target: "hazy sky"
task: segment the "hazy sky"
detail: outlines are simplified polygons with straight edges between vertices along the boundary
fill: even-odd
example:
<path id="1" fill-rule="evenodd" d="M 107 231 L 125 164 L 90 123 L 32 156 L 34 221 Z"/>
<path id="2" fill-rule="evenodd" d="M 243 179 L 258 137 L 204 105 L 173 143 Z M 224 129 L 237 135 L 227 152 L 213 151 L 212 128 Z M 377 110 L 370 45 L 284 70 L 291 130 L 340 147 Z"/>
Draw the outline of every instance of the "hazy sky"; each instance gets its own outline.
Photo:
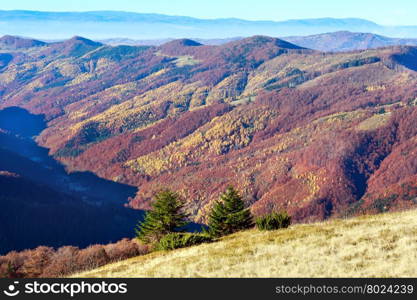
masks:
<path id="1" fill-rule="evenodd" d="M 207 0 L 203 1 L 197 0 L 68 0 L 64 1 L 58 0 L 0 0 L 0 10 L 9 10 L 18 9 L 52 11 L 75 11 L 112 10 L 190 16 L 200 18 L 227 18 L 231 17 L 254 20 L 279 20 L 329 17 L 340 18 L 351 17 L 368 19 L 383 25 L 417 25 L 416 15 L 417 9 L 417 0 L 397 0 L 393 1 L 383 0 Z"/>

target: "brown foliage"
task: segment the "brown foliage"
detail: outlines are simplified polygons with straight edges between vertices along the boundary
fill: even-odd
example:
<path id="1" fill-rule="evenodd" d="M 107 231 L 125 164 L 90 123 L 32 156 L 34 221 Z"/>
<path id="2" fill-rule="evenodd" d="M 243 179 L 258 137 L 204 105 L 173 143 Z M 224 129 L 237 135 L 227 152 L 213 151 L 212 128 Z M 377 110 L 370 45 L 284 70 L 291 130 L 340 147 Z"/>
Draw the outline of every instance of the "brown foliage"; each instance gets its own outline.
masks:
<path id="1" fill-rule="evenodd" d="M 79 253 L 79 249 L 77 247 L 69 246 L 65 246 L 58 249 L 53 255 L 51 259 L 51 263 L 47 267 L 43 269 L 42 277 L 58 277 L 66 275 L 77 271 L 77 257 Z"/>
<path id="2" fill-rule="evenodd" d="M 41 246 L 31 251 L 28 251 L 28 256 L 24 263 L 22 272 L 26 275 L 24 276 L 32 278 L 38 277 L 42 274 L 42 270 L 44 270 L 47 266 L 51 264 L 51 261 L 54 255 L 54 251 L 53 248 Z"/>
<path id="3" fill-rule="evenodd" d="M 79 268 L 81 266 L 86 269 L 93 269 L 106 264 L 110 261 L 110 259 L 102 245 L 94 245 L 79 251 L 77 258 L 76 264 Z"/>
<path id="4" fill-rule="evenodd" d="M 143 255 L 149 252 L 148 245 L 139 244 L 138 242 L 127 239 L 124 239 L 116 243 L 105 245 L 104 248 L 108 256 L 111 261 L 116 261 L 121 260 L 140 255 Z"/>
<path id="5" fill-rule="evenodd" d="M 60 248 L 55 251 L 53 248 L 41 246 L 35 249 L 18 252 L 13 251 L 4 256 L 0 256 L 0 277 L 14 278 L 61 277 L 79 271 L 87 270 L 99 267 L 111 262 L 149 253 L 147 245 L 138 244 L 135 240 L 124 239 L 116 243 L 105 245 L 93 245 L 85 249 L 81 249 L 71 246 L 65 246 Z"/>

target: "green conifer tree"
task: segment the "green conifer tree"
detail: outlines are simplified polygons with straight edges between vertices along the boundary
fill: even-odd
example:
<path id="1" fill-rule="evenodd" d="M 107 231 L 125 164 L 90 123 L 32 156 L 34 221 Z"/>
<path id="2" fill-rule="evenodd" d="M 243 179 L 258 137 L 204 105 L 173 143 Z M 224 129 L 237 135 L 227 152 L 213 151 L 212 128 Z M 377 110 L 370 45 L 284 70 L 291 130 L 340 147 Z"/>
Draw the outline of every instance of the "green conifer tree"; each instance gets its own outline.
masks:
<path id="1" fill-rule="evenodd" d="M 183 208 L 183 204 L 178 194 L 169 190 L 163 190 L 156 194 L 151 210 L 147 212 L 143 221 L 138 224 L 135 230 L 138 239 L 146 243 L 151 243 L 159 241 L 166 234 L 173 232 L 177 232 L 181 230 L 181 228 L 188 224 L 186 220 L 186 215 L 182 212 Z"/>
<path id="2" fill-rule="evenodd" d="M 209 230 L 210 234 L 217 237 L 226 235 L 245 229 L 253 227 L 253 219 L 249 209 L 245 209 L 244 202 L 238 192 L 230 185 L 220 197 L 220 200 L 215 203 L 209 216 Z"/>

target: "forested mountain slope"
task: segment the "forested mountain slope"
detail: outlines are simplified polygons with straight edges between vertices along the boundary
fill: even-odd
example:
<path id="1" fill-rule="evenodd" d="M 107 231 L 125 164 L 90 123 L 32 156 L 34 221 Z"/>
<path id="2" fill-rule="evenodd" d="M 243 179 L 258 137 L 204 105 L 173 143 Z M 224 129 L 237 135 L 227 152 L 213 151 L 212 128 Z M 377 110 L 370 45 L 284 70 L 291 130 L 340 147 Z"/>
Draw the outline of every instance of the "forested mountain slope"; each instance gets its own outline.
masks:
<path id="1" fill-rule="evenodd" d="M 78 37 L 62 42 L 14 50 L 2 50 L 0 76 L 0 107 L 19 106 L 46 116 L 47 127 L 36 140 L 72 171 L 91 171 L 104 178 L 138 187 L 139 191 L 129 204 L 135 208 L 146 209 L 154 192 L 162 187 L 168 187 L 178 191 L 186 199 L 187 209 L 195 221 L 204 222 L 213 202 L 228 184 L 233 184 L 243 193 L 254 214 L 285 208 L 298 220 L 321 219 L 336 215 L 386 211 L 415 205 L 417 192 L 416 120 L 417 114 L 417 47 L 398 46 L 373 50 L 339 53 L 323 53 L 303 48 L 278 39 L 261 36 L 255 36 L 217 46 L 202 45 L 192 40 L 176 40 L 157 47 L 107 46 Z"/>

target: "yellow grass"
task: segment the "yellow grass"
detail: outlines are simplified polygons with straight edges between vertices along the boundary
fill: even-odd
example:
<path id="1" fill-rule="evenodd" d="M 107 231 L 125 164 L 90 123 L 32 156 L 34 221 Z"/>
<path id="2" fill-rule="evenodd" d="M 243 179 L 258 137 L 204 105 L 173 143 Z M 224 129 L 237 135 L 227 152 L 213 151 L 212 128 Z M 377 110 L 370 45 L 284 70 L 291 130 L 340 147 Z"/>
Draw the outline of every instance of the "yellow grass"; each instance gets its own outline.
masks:
<path id="1" fill-rule="evenodd" d="M 357 126 L 357 130 L 367 131 L 368 130 L 375 130 L 387 124 L 389 121 L 391 117 L 391 112 L 387 112 L 389 113 L 380 114 L 376 114 L 369 118 L 363 121 Z"/>
<path id="2" fill-rule="evenodd" d="M 417 277 L 417 210 L 404 212 L 361 217 L 344 220 L 335 220 L 322 223 L 295 225 L 287 229 L 269 232 L 261 232 L 257 230 L 250 230 L 229 236 L 218 242 L 167 252 L 157 252 L 108 265 L 98 269 L 74 275 L 74 277 L 233 277 Z"/>

